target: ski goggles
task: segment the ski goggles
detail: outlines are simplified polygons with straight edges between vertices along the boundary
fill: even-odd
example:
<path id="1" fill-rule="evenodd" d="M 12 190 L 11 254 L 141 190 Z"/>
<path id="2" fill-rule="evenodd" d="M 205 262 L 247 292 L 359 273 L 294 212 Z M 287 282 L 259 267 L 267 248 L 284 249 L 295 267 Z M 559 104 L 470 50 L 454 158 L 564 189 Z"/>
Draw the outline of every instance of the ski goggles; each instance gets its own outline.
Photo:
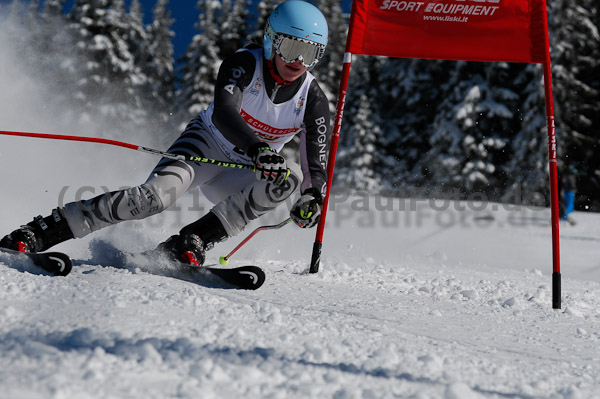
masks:
<path id="1" fill-rule="evenodd" d="M 274 32 L 271 28 L 273 47 L 278 55 L 287 63 L 293 63 L 300 59 L 303 66 L 307 68 L 313 68 L 323 56 L 325 52 L 325 46 L 314 42 L 291 36 L 281 34 Z"/>

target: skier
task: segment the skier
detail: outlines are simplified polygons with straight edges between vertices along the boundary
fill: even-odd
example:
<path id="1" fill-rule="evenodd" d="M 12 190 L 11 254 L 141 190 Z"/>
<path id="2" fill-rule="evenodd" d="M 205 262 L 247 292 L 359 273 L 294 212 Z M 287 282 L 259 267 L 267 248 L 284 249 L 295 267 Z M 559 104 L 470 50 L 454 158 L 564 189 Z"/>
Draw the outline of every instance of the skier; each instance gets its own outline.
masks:
<path id="1" fill-rule="evenodd" d="M 298 226 L 305 228 L 317 225 L 326 188 L 326 165 L 330 118 L 328 100 L 310 71 L 324 55 L 328 37 L 327 23 L 322 13 L 314 6 L 301 0 L 288 0 L 275 8 L 266 23 L 263 47 L 251 46 L 240 50 L 224 60 L 219 70 L 212 104 L 189 123 L 183 133 L 169 148 L 170 153 L 226 160 L 255 165 L 254 170 L 229 168 L 208 164 L 192 164 L 182 161 L 163 158 L 142 185 L 107 193 L 88 200 L 73 202 L 57 208 L 47 217 L 38 217 L 0 240 L 0 246 L 25 252 L 39 252 L 72 238 L 80 238 L 100 229 L 125 220 L 143 219 L 163 211 L 190 188 L 198 186 L 214 207 L 200 219 L 184 227 L 157 247 L 172 259 L 200 266 L 205 262 L 205 252 L 217 243 L 237 234 L 252 220 L 274 209 L 300 188 L 302 194 L 290 211 L 291 217 Z M 301 166 L 287 160 L 278 152 L 298 134 L 300 138 L 299 158 Z"/>
<path id="2" fill-rule="evenodd" d="M 560 216 L 562 221 L 568 221 L 572 225 L 576 224 L 575 220 L 569 215 L 574 211 L 575 203 L 575 197 L 578 171 L 576 167 L 572 166 L 562 179 L 561 196 L 564 203 L 564 209 Z"/>

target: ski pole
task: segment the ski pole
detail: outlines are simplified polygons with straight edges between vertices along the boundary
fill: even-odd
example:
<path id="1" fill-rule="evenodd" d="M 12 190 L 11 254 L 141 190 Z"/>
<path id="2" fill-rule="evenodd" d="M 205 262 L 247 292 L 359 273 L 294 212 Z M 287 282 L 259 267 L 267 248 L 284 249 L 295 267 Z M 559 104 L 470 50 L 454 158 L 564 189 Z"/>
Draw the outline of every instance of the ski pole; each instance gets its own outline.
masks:
<path id="1" fill-rule="evenodd" d="M 276 225 L 261 226 L 257 228 L 251 233 L 226 256 L 221 256 L 219 260 L 220 264 L 225 265 L 229 264 L 229 258 L 236 252 L 244 245 L 255 235 L 260 231 L 267 230 L 278 229 L 286 225 L 293 220 L 289 218 Z"/>
<path id="2" fill-rule="evenodd" d="M 217 160 L 209 158 L 193 156 L 187 157 L 183 155 L 170 153 L 150 148 L 124 142 L 114 140 L 99 138 L 62 135 L 25 132 L 5 131 L 0 131 L 0 135 L 4 135 L 25 137 L 85 142 L 89 142 L 117 146 L 138 151 L 152 154 L 175 160 L 187 161 L 195 163 L 212 164 L 218 166 L 242 169 L 246 169 L 255 170 L 254 165 L 236 163 L 228 161 Z"/>

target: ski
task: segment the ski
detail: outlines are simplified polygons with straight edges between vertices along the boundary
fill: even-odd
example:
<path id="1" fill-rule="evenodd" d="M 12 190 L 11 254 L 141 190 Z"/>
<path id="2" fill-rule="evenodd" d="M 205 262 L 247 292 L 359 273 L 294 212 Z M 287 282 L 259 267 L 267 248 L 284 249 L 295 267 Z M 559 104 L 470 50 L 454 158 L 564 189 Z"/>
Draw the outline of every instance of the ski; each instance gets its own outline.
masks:
<path id="1" fill-rule="evenodd" d="M 233 268 L 224 268 L 212 266 L 195 266 L 183 263 L 175 263 L 176 269 L 186 275 L 185 277 L 191 281 L 200 280 L 207 274 L 215 276 L 227 284 L 239 289 L 254 290 L 260 288 L 263 284 L 265 280 L 265 273 L 259 266 L 244 266 Z M 26 258 L 45 271 L 54 275 L 61 276 L 65 276 L 69 274 L 72 269 L 73 263 L 69 256 L 60 252 L 49 252 L 29 253 L 21 252 L 0 247 L 0 251 L 16 257 Z M 176 273 L 172 273 L 174 277 L 179 277 Z"/>
<path id="2" fill-rule="evenodd" d="M 172 260 L 159 251 L 154 250 L 138 254 L 129 254 L 121 252 L 118 257 L 124 260 L 124 264 L 134 265 L 152 273 L 163 274 L 167 276 L 197 283 L 203 283 L 223 288 L 228 287 L 249 290 L 255 290 L 261 287 L 265 280 L 265 273 L 260 267 L 251 265 L 232 268 L 224 268 L 214 264 L 198 266 Z"/>
<path id="3" fill-rule="evenodd" d="M 201 279 L 207 273 L 217 277 L 226 283 L 236 288 L 248 290 L 255 290 L 261 287 L 265 280 L 265 273 L 260 267 L 251 265 L 232 268 L 225 268 L 210 266 L 195 266 L 183 263 L 178 263 L 177 268 L 188 275 L 191 281 Z"/>
<path id="4" fill-rule="evenodd" d="M 148 273 L 177 279 L 213 288 L 231 288 L 249 290 L 255 290 L 261 287 L 265 280 L 265 273 L 259 266 L 244 266 L 233 268 L 225 268 L 215 264 L 210 264 L 198 266 L 172 260 L 163 253 L 156 250 L 151 250 L 139 253 L 134 253 L 122 251 L 111 244 L 100 241 L 96 241 L 91 244 L 92 259 L 87 261 L 76 261 L 77 264 L 88 265 L 109 266 L 133 270 L 137 270 Z"/>
<path id="5" fill-rule="evenodd" d="M 69 256 L 60 252 L 50 252 L 28 253 L 18 251 L 4 248 L 0 248 L 1 252 L 7 253 L 16 257 L 27 258 L 33 262 L 37 266 L 47 272 L 57 276 L 65 276 L 69 274 L 72 269 L 72 262 Z"/>

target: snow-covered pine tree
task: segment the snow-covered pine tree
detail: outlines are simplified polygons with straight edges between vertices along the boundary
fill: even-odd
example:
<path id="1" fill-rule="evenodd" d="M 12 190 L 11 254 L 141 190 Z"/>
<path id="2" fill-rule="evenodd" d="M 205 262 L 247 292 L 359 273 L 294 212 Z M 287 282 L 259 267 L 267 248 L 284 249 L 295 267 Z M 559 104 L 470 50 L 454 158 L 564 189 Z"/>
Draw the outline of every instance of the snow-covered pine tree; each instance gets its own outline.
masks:
<path id="1" fill-rule="evenodd" d="M 170 39 L 174 36 L 170 30 L 171 20 L 156 21 L 156 30 L 153 30 L 154 23 L 146 27 L 144 23 L 144 16 L 140 1 L 132 0 L 128 17 L 128 30 L 124 35 L 127 39 L 130 50 L 134 58 L 134 70 L 131 76 L 133 80 L 136 101 L 138 105 L 136 112 L 153 126 L 163 125 L 170 121 L 172 106 L 170 102 L 174 88 L 173 63 L 173 45 Z M 166 5 L 168 1 L 158 0 L 155 6 L 159 13 L 167 15 Z M 159 47 L 164 54 L 156 53 Z"/>
<path id="2" fill-rule="evenodd" d="M 549 3 L 549 11 L 551 50 L 553 69 L 553 89 L 554 94 L 559 164 L 561 171 L 574 166 L 579 170 L 577 202 L 583 206 L 591 206 L 600 210 L 600 161 L 597 155 L 600 147 L 600 84 L 598 78 L 600 71 L 598 60 L 600 56 L 600 47 L 599 18 L 600 8 L 597 0 L 556 0 Z"/>
<path id="3" fill-rule="evenodd" d="M 381 123 L 379 116 L 378 102 L 372 101 L 373 97 L 376 93 L 376 76 L 373 72 L 377 70 L 376 66 L 381 60 L 380 58 L 359 56 L 355 58 L 349 82 L 347 103 L 346 103 L 336 162 L 335 186 L 356 190 L 366 190 L 370 193 L 378 193 L 391 177 L 388 175 L 393 159 L 386 156 L 383 141 L 383 133 L 380 127 Z"/>
<path id="4" fill-rule="evenodd" d="M 329 36 L 327 49 L 323 58 L 316 67 L 313 72 L 318 79 L 321 86 L 330 100 L 331 107 L 333 112 L 335 107 L 343 64 L 343 60 L 345 49 L 347 26 L 347 21 L 345 20 L 339 0 L 320 0 L 316 5 L 324 15 L 328 23 Z"/>
<path id="5" fill-rule="evenodd" d="M 221 6 L 220 2 L 216 0 L 199 0 L 197 6 L 200 11 L 199 19 L 196 26 L 200 33 L 195 35 L 181 60 L 182 66 L 178 74 L 182 76 L 176 95 L 177 99 L 177 110 L 182 114 L 181 118 L 186 121 L 195 116 L 212 102 L 214 87 L 218 70 L 221 63 L 217 42 L 219 30 L 218 31 L 216 16 Z"/>
<path id="6" fill-rule="evenodd" d="M 139 118 L 135 111 L 141 110 L 135 90 L 141 79 L 136 78 L 135 58 L 130 50 L 127 34 L 129 28 L 123 0 L 76 0 L 70 15 L 72 31 L 77 35 L 77 49 L 83 56 L 87 57 L 89 61 L 82 65 L 84 78 L 79 81 L 77 97 L 87 106 L 90 112 L 102 113 L 106 120 L 117 122 Z M 97 103 L 102 100 L 102 104 Z"/>
<path id="7" fill-rule="evenodd" d="M 148 76 L 146 72 L 146 66 L 151 58 L 149 48 L 149 38 L 145 28 L 143 11 L 139 0 L 131 0 L 130 9 L 126 19 L 127 25 L 126 32 L 121 33 L 125 37 L 129 50 L 133 56 L 134 69 L 131 75 L 136 81 L 131 83 L 137 88 L 140 98 L 148 98 L 153 95 Z"/>
<path id="8" fill-rule="evenodd" d="M 144 66 L 154 95 L 161 110 L 166 116 L 171 110 L 175 87 L 174 64 L 174 49 L 172 40 L 175 34 L 171 28 L 174 22 L 167 7 L 169 0 L 158 0 L 153 10 L 153 22 L 147 27 L 148 41 L 148 51 L 149 59 Z"/>
<path id="9" fill-rule="evenodd" d="M 220 32 L 218 36 L 218 43 L 220 58 L 226 58 L 245 45 L 248 31 L 248 18 L 249 12 L 248 7 L 251 3 L 247 0 L 223 0 L 223 7 L 218 17 L 218 24 Z"/>
<path id="10" fill-rule="evenodd" d="M 520 128 L 509 141 L 511 155 L 506 164 L 505 169 L 508 175 L 508 183 L 501 202 L 521 204 L 545 204 L 549 191 L 547 134 L 544 99 L 544 86 L 541 65 L 530 64 L 524 66 L 516 77 L 514 82 L 516 86 L 520 88 L 519 92 L 520 100 L 515 110 L 520 120 Z"/>
<path id="11" fill-rule="evenodd" d="M 370 193 L 378 193 L 381 188 L 381 178 L 376 173 L 376 162 L 380 150 L 379 141 L 381 134 L 379 127 L 372 122 L 376 114 L 372 111 L 370 99 L 363 92 L 355 103 L 356 107 L 349 107 L 352 117 L 344 131 L 340 144 L 338 160 L 338 171 L 336 175 L 336 185 L 355 190 L 365 190 Z"/>
<path id="12" fill-rule="evenodd" d="M 128 46 L 134 57 L 134 62 L 136 67 L 139 67 L 147 62 L 149 58 L 148 51 L 148 43 L 149 39 L 144 24 L 144 16 L 142 7 L 139 0 L 132 0 L 130 6 L 129 12 L 126 19 L 127 23 L 127 27 L 126 38 L 128 42 Z"/>
<path id="13" fill-rule="evenodd" d="M 454 68 L 448 81 L 444 83 L 447 89 L 447 94 L 437 111 L 429 141 L 432 148 L 424 159 L 435 190 L 454 192 L 456 189 L 483 194 L 490 200 L 499 199 L 503 192 L 507 181 L 506 171 L 504 167 L 510 153 L 506 151 L 509 139 L 520 127 L 516 122 L 519 116 L 513 111 L 517 108 L 519 96 L 508 83 L 514 79 L 514 72 L 509 63 L 479 63 L 462 61 L 453 63 Z"/>
<path id="14" fill-rule="evenodd" d="M 383 121 L 383 127 L 387 151 L 396 158 L 390 183 L 394 187 L 402 194 L 415 188 L 427 185 L 430 181 L 422 162 L 424 155 L 430 150 L 429 135 L 438 105 L 444 97 L 444 93 L 441 83 L 448 80 L 448 62 L 432 60 L 388 58 L 382 58 L 376 72 L 378 90 L 377 97 L 379 102 L 386 105 L 380 108 L 380 116 Z"/>
<path id="15" fill-rule="evenodd" d="M 256 22 L 254 32 L 248 35 L 248 42 L 258 43 L 262 45 L 263 41 L 264 31 L 267 19 L 272 12 L 282 1 L 280 0 L 260 0 L 256 6 L 257 15 L 256 16 Z"/>

